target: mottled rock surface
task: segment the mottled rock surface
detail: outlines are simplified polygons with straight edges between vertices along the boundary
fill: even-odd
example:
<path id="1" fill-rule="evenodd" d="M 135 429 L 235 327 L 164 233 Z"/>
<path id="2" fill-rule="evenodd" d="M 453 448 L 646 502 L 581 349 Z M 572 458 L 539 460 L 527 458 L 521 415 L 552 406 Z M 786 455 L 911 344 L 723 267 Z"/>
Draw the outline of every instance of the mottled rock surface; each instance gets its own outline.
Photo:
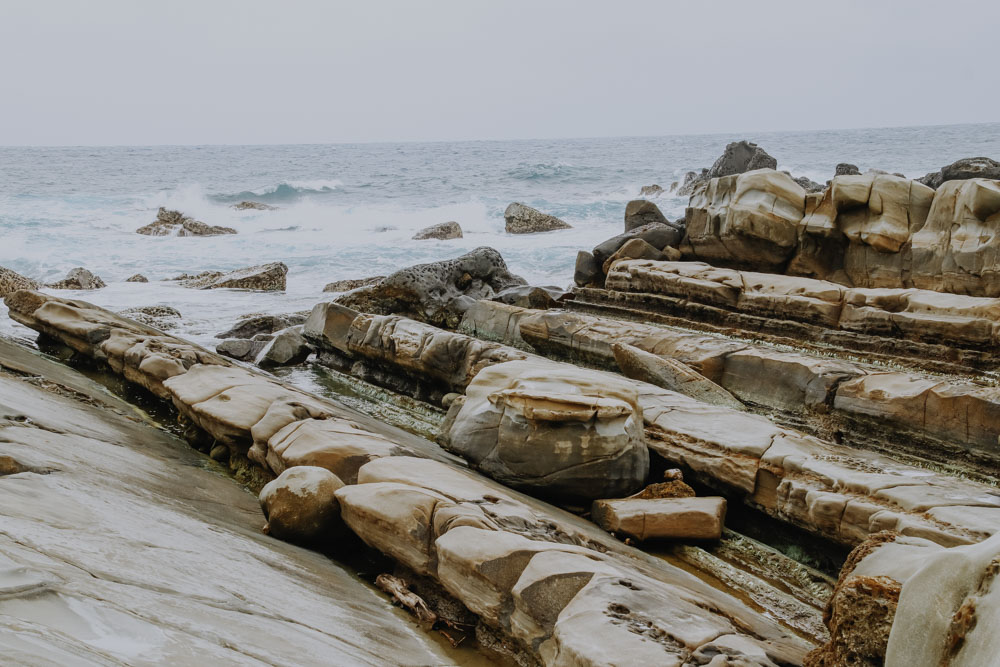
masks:
<path id="1" fill-rule="evenodd" d="M 286 286 L 287 267 L 282 261 L 234 270 L 229 272 L 209 271 L 194 275 L 184 275 L 171 279 L 179 282 L 182 286 L 197 289 L 220 289 L 224 288 L 253 290 L 258 291 L 284 291 Z"/>
<path id="2" fill-rule="evenodd" d="M 5 296 L 10 293 L 23 289 L 32 290 L 37 289 L 41 286 L 39 282 L 28 278 L 4 267 L 0 267 L 0 296 Z"/>
<path id="3" fill-rule="evenodd" d="M 573 228 L 568 224 L 553 215 L 543 213 L 533 208 L 520 203 L 514 202 L 508 206 L 504 213 L 506 233 L 517 234 L 536 233 Z"/>
<path id="4" fill-rule="evenodd" d="M 212 226 L 186 216 L 178 211 L 166 209 L 162 207 L 159 210 L 155 221 L 136 230 L 138 234 L 153 236 L 208 236 L 228 234 L 237 234 L 236 229 L 220 226 Z"/>
<path id="5" fill-rule="evenodd" d="M 127 278 L 125 282 L 140 283 L 147 283 L 150 281 L 144 275 L 137 273 Z"/>
<path id="6" fill-rule="evenodd" d="M 373 276 L 373 277 L 357 279 L 346 279 L 332 282 L 325 285 L 322 292 L 347 292 L 358 288 L 377 284 L 383 280 L 386 276 Z"/>
<path id="7" fill-rule="evenodd" d="M 106 283 L 98 276 L 95 275 L 85 268 L 78 267 L 69 271 L 63 280 L 47 285 L 47 287 L 53 289 L 91 290 L 106 287 Z"/>
<path id="8" fill-rule="evenodd" d="M 414 240 L 426 240 L 430 239 L 443 240 L 462 238 L 463 234 L 461 227 L 458 222 L 452 221 L 432 225 L 417 232 L 412 238 Z"/>

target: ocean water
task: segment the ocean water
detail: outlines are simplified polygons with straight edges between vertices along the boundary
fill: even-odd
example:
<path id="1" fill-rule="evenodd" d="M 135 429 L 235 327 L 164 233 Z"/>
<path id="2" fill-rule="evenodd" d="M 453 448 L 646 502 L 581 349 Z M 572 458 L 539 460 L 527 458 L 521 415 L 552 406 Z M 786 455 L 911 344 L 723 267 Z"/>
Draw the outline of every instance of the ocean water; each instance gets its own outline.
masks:
<path id="1" fill-rule="evenodd" d="M 710 166 L 728 142 L 744 138 L 757 142 L 778 160 L 778 168 L 825 183 L 839 161 L 918 177 L 964 156 L 1000 157 L 1000 123 L 973 125 L 781 133 L 549 140 L 334 145 L 134 147 L 0 147 L 0 265 L 46 282 L 61 279 L 73 267 L 84 266 L 108 281 L 109 287 L 92 292 L 59 292 L 116 310 L 134 306 L 161 304 L 176 307 L 184 317 L 174 332 L 205 344 L 245 313 L 304 311 L 323 298 L 322 287 L 330 281 L 386 274 L 407 265 L 453 257 L 483 244 L 499 249 L 512 270 L 536 284 L 569 285 L 576 254 L 621 231 L 625 203 L 651 182 L 666 187 L 687 171 Z M 181 273 L 230 269 L 279 260 L 290 266 L 285 294 L 265 294 L 228 290 L 197 291 L 158 281 Z M 159 206 L 177 209 L 208 224 L 236 227 L 238 235 L 198 238 L 146 237 L 134 230 L 154 220 Z M 511 201 L 520 201 L 565 219 L 574 229 L 526 236 L 506 235 L 502 213 Z M 426 225 L 456 219 L 465 231 L 463 240 L 413 242 L 412 235 Z M 656 201 L 668 218 L 682 217 L 687 199 L 663 195 Z M 280 207 L 275 211 L 234 211 L 231 205 L 247 198 Z M 11 323 L 0 311 L 0 333 L 27 336 L 28 331 Z M 137 271 L 150 278 L 149 285 L 120 282 Z"/>

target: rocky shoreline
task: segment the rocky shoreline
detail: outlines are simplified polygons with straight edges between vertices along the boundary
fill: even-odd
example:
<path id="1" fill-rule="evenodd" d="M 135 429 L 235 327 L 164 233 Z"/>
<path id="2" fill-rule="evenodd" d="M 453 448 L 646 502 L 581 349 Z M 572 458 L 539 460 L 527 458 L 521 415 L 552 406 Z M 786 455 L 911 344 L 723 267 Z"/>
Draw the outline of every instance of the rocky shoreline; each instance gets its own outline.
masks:
<path id="1" fill-rule="evenodd" d="M 985 158 L 958 162 L 918 181 L 841 165 L 826 187 L 776 170 L 777 162 L 756 144 L 736 142 L 710 167 L 669 188 L 691 195 L 685 219 L 671 222 L 649 198 L 627 204 L 622 233 L 578 255 L 573 290 L 526 285 L 491 248 L 369 279 L 342 281 L 307 315 L 252 317 L 225 331 L 215 353 L 164 332 L 166 313 L 127 313 L 148 323 L 40 290 L 40 284 L 6 270 L 0 277 L 10 317 L 39 333 L 39 346 L 116 377 L 175 418 L 186 441 L 259 496 L 269 535 L 243 536 L 257 544 L 299 543 L 325 554 L 314 567 L 364 558 L 380 563 L 379 589 L 449 641 L 481 647 L 487 659 L 524 665 L 918 665 L 989 666 L 1000 592 L 993 584 L 1000 556 L 1000 389 L 996 380 L 1000 285 L 991 227 L 1000 221 L 1000 184 Z M 406 409 L 420 411 L 435 441 L 294 385 L 263 370 L 304 364 Z M 23 443 L 24 423 L 7 416 L 0 493 L 17 480 L 56 476 Z M 177 278 L 188 287 L 284 290 L 287 266 L 279 262 L 228 274 L 214 272 Z M 399 650 L 398 664 L 465 663 L 473 657 L 446 652 L 418 627 L 409 629 L 383 650 Z M 509 234 L 572 230 L 571 224 L 515 202 L 504 213 Z M 162 210 L 152 234 L 223 233 L 177 213 Z M 45 451 L 66 452 L 60 437 L 92 437 L 61 417 L 46 429 Z M 223 478 L 203 492 L 232 508 L 240 488 Z M 69 369 L 33 360 L 31 372 L 66 387 Z M 46 422 L 45 396 L 18 408 L 29 421 Z M 445 239 L 462 235 L 458 223 L 445 223 L 417 237 Z M 4 343 L 0 361 L 9 370 L 26 354 Z M 836 581 L 810 566 L 809 549 L 819 555 Z M 73 410 L 108 412 L 110 398 Z M 93 651 L 78 637 L 57 650 Z M 139 447 L 139 434 L 105 441 Z M 302 665 L 319 656 L 287 649 Z M 369 624 L 385 627 L 382 607 Z M 654 199 L 664 188 L 648 186 L 643 193 Z"/>

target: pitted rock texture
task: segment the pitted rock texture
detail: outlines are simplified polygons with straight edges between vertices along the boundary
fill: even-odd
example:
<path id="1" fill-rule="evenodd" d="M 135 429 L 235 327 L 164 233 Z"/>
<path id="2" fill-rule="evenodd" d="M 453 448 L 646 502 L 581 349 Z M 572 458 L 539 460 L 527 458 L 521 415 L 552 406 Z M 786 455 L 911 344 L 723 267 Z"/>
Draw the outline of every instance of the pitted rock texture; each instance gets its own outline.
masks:
<path id="1" fill-rule="evenodd" d="M 234 270 L 229 272 L 209 271 L 194 275 L 183 275 L 173 279 L 179 282 L 182 286 L 197 289 L 220 289 L 224 288 L 253 290 L 258 291 L 284 291 L 286 286 L 286 278 L 289 268 L 281 261 Z"/>
<path id="2" fill-rule="evenodd" d="M 212 226 L 188 217 L 178 211 L 166 209 L 162 207 L 159 210 L 155 221 L 136 230 L 136 233 L 151 236 L 211 236 L 237 233 L 236 229 L 220 226 Z"/>
<path id="3" fill-rule="evenodd" d="M 373 277 L 358 279 L 345 279 L 329 283 L 325 285 L 323 292 L 347 292 L 358 288 L 377 284 L 383 280 L 386 276 L 373 276 Z"/>
<path id="4" fill-rule="evenodd" d="M 41 286 L 39 282 L 28 278 L 4 267 L 0 267 L 0 297 L 21 290 L 33 290 L 37 289 Z"/>
<path id="5" fill-rule="evenodd" d="M 460 297 L 489 298 L 509 287 L 526 284 L 523 279 L 510 273 L 501 255 L 492 248 L 480 247 L 458 258 L 404 268 L 376 284 L 357 289 L 337 297 L 336 302 L 359 311 L 377 314 L 397 314 L 441 325 L 461 318 L 452 307 L 452 302 Z"/>
<path id="6" fill-rule="evenodd" d="M 522 203 L 514 202 L 508 206 L 504 213 L 506 233 L 517 234 L 536 233 L 566 229 L 570 229 L 573 227 L 556 217 L 539 211 Z"/>
<path id="7" fill-rule="evenodd" d="M 452 221 L 432 225 L 419 231 L 413 236 L 413 240 L 426 240 L 430 239 L 443 240 L 462 238 L 463 234 L 461 227 L 458 222 Z"/>
<path id="8" fill-rule="evenodd" d="M 95 275 L 85 268 L 78 267 L 69 271 L 63 280 L 47 285 L 47 287 L 53 289 L 91 290 L 106 287 L 106 283 L 98 276 Z"/>
<path id="9" fill-rule="evenodd" d="M 481 471 L 504 484 L 540 495 L 569 500 L 586 500 L 627 495 L 644 486 L 650 463 L 642 432 L 642 417 L 633 385 L 568 366 L 527 359 L 490 366 L 478 372 L 466 389 L 466 397 L 452 404 L 447 447 L 467 459 Z"/>

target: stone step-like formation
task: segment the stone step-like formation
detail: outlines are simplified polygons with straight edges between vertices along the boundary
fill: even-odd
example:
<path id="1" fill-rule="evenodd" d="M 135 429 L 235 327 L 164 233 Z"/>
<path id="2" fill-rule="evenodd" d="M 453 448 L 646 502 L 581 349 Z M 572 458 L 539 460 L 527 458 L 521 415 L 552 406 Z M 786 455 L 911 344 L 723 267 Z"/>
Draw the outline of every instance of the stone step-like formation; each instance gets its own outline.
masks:
<path id="1" fill-rule="evenodd" d="M 462 329 L 479 336 L 533 348 L 550 356 L 618 368 L 615 347 L 626 345 L 667 360 L 680 361 L 742 401 L 788 416 L 788 423 L 804 424 L 821 435 L 907 452 L 915 456 L 946 463 L 957 457 L 987 474 L 1000 460 L 1000 388 L 914 372 L 894 371 L 861 363 L 781 350 L 732 339 L 688 331 L 576 313 L 522 309 L 481 302 L 466 312 Z M 671 388 L 704 401 L 705 396 L 679 385 Z"/>
<path id="2" fill-rule="evenodd" d="M 549 665 L 606 664 L 612 657 L 628 656 L 628 662 L 679 665 L 721 654 L 738 656 L 748 665 L 800 664 L 809 645 L 747 606 L 680 569 L 626 547 L 591 524 L 460 469 L 427 442 L 422 446 L 383 426 L 378 432 L 344 416 L 344 409 L 222 359 L 202 349 L 86 303 L 21 290 L 5 300 L 15 319 L 64 343 L 174 403 L 181 415 L 203 433 L 253 462 L 265 479 L 298 464 L 327 468 L 347 484 L 335 493 L 345 522 L 361 538 L 414 571 L 432 576 L 494 630 L 518 641 L 527 653 Z"/>

